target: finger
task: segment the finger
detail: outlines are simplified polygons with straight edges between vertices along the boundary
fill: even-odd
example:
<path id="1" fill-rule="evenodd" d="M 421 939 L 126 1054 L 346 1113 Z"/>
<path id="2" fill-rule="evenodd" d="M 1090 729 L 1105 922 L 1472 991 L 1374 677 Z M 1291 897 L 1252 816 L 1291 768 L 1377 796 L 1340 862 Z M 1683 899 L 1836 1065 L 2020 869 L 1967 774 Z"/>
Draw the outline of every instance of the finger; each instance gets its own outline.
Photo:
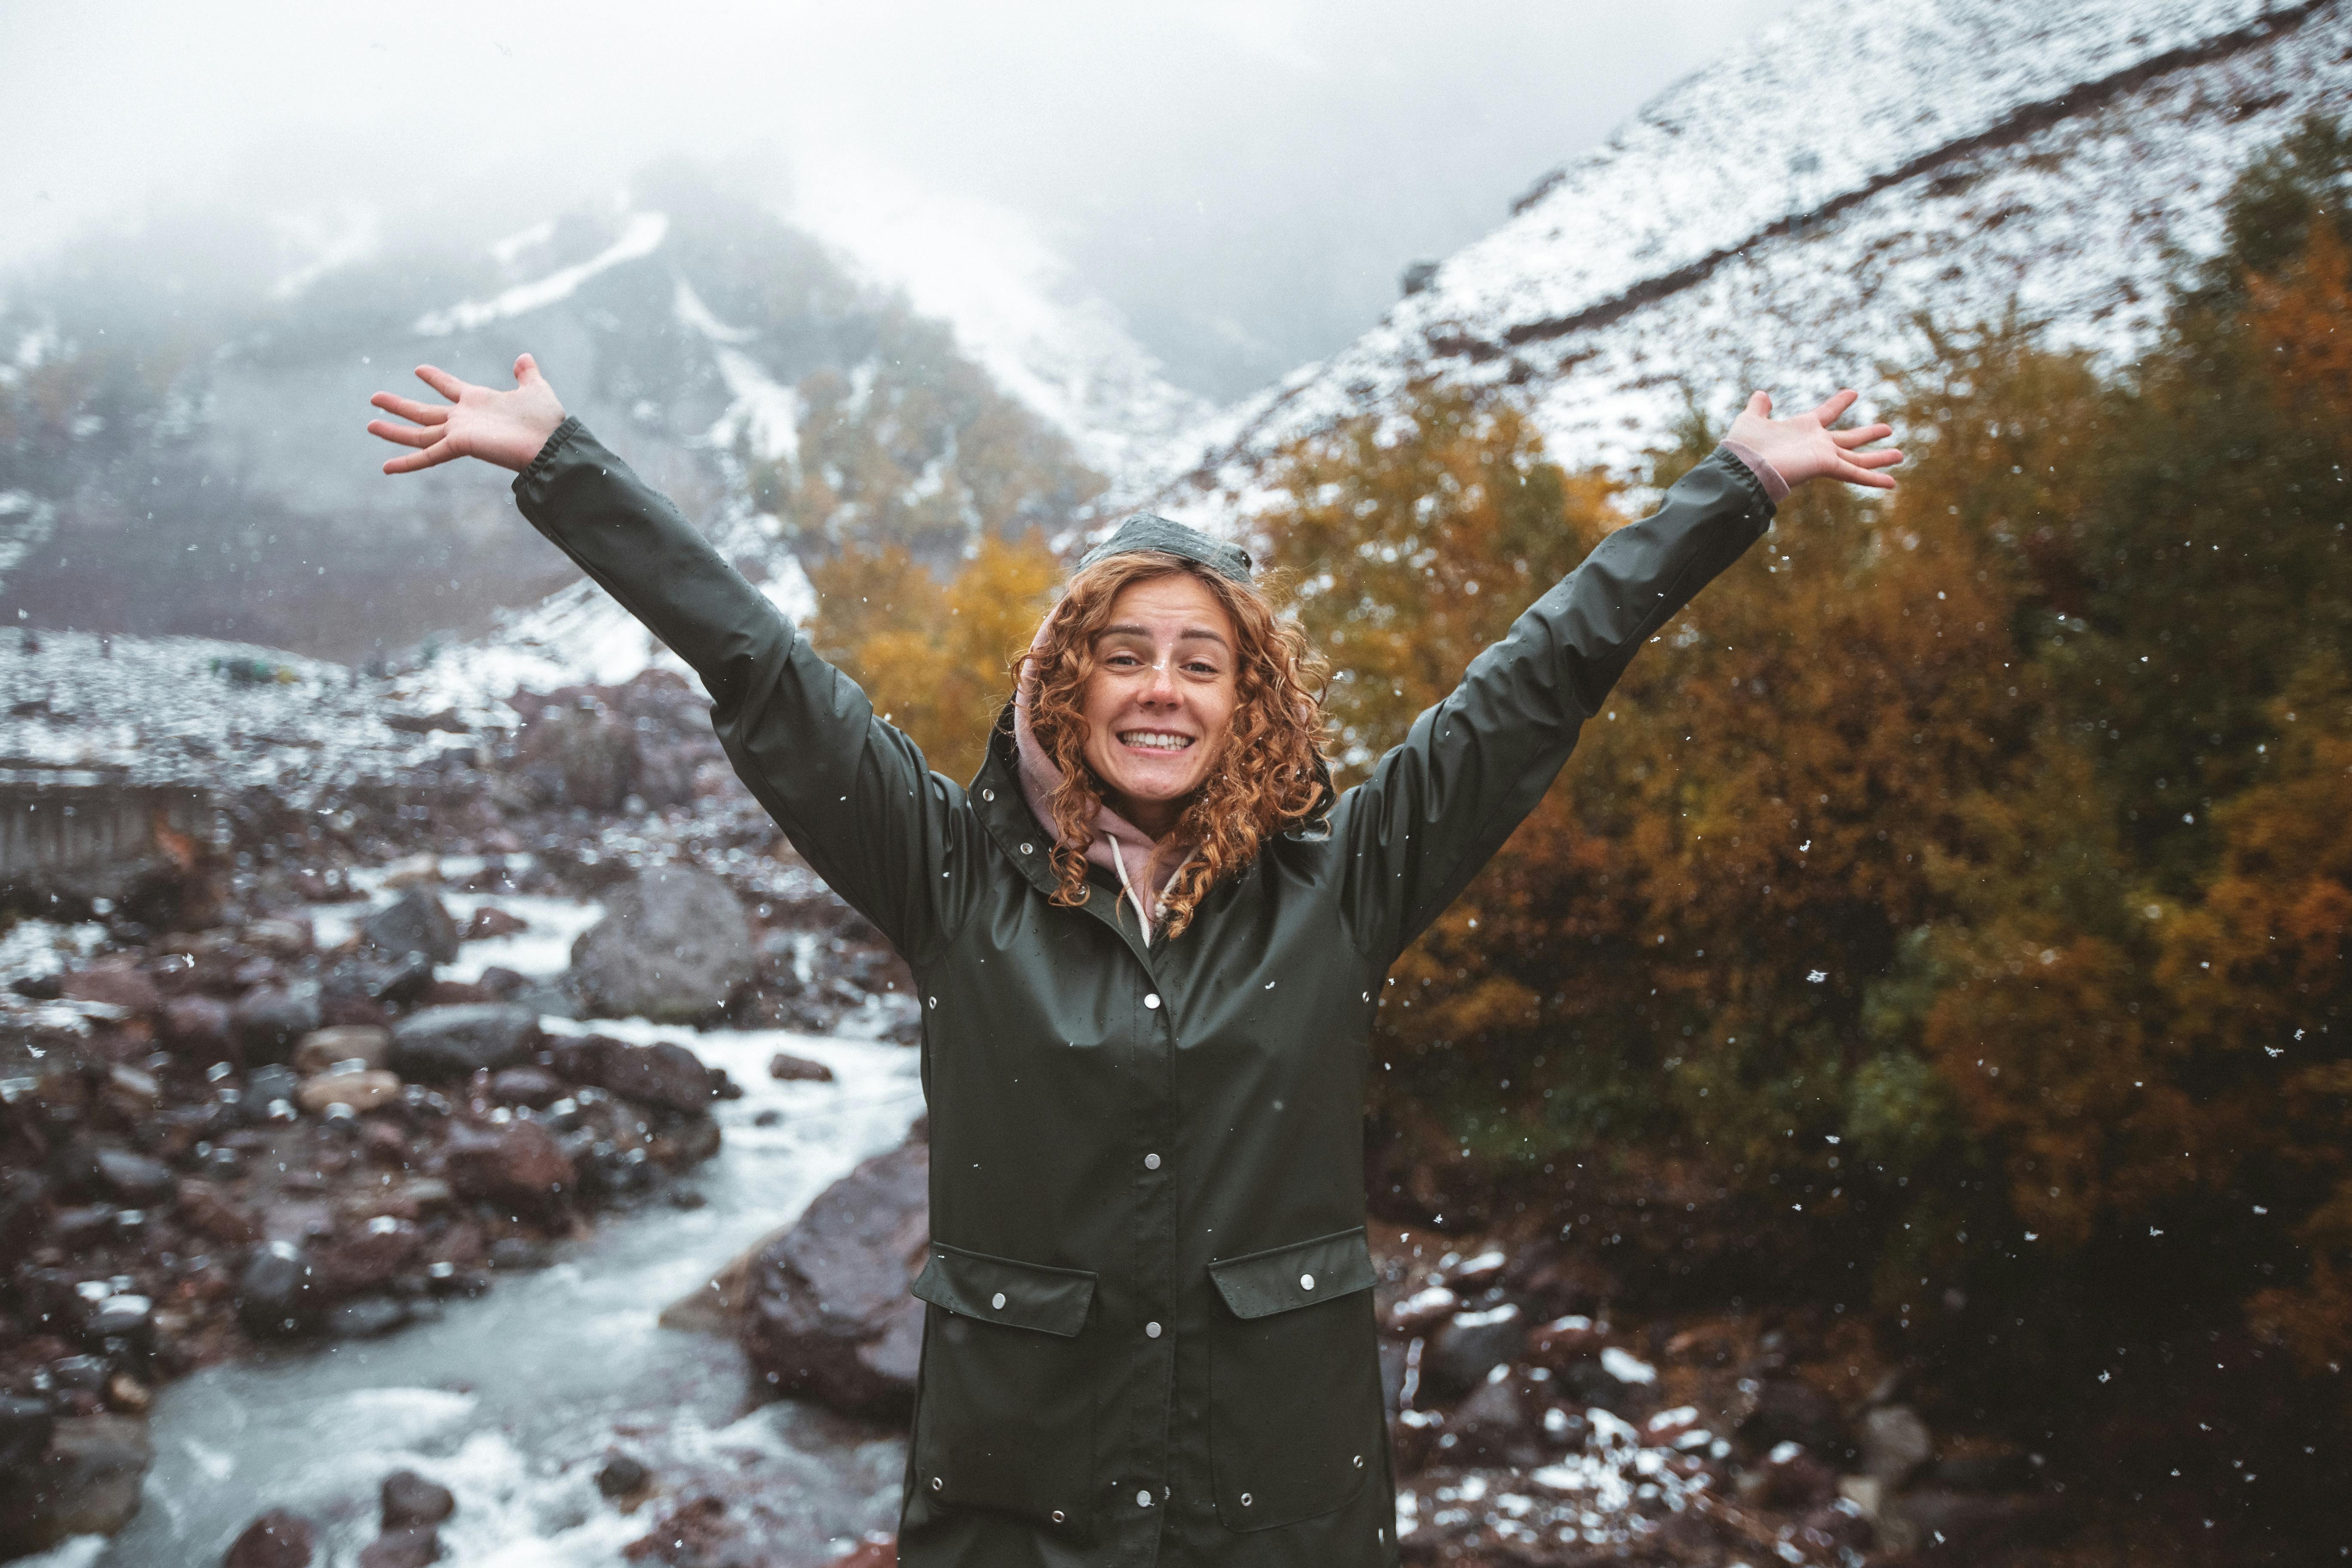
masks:
<path id="1" fill-rule="evenodd" d="M 1812 412 L 1814 416 L 1825 427 L 1833 423 L 1845 413 L 1858 398 L 1858 392 L 1850 388 L 1836 391 Z"/>
<path id="2" fill-rule="evenodd" d="M 416 375 L 453 403 L 460 398 L 467 384 L 453 375 L 432 365 L 420 365 L 415 372 Z"/>
<path id="3" fill-rule="evenodd" d="M 1904 459 L 1902 451 L 1893 448 L 1881 448 L 1875 450 L 1851 454 L 1844 460 L 1852 465 L 1873 468 L 1898 466 Z"/>
<path id="4" fill-rule="evenodd" d="M 417 447 L 427 447 L 443 438 L 445 432 L 438 429 L 408 425 L 399 425 L 389 421 L 377 420 L 369 422 L 366 427 L 369 433 L 396 444 Z"/>
<path id="5" fill-rule="evenodd" d="M 441 442 L 425 450 L 389 459 L 383 465 L 383 471 L 388 475 L 416 471 L 451 460 L 458 454 L 447 442 Z"/>
<path id="6" fill-rule="evenodd" d="M 1842 447 L 1852 448 L 1884 439 L 1893 434 L 1892 426 L 1882 423 L 1843 430 L 1829 431 L 1832 440 Z"/>
<path id="7" fill-rule="evenodd" d="M 1762 419 L 1769 419 L 1771 410 L 1771 401 L 1768 394 L 1760 390 L 1752 393 L 1746 405 L 1745 414 Z"/>
<path id="8" fill-rule="evenodd" d="M 1891 477 L 1849 463 L 1841 464 L 1836 476 L 1846 482 L 1867 488 L 1891 490 L 1896 488 L 1896 482 Z"/>
<path id="9" fill-rule="evenodd" d="M 526 384 L 533 380 L 542 379 L 533 358 L 530 353 L 526 353 L 520 355 L 514 363 L 513 377 L 519 384 Z"/>
<path id="10" fill-rule="evenodd" d="M 446 421 L 448 411 L 445 405 L 429 405 L 389 393 L 380 392 L 372 396 L 370 401 L 373 405 L 420 425 L 436 426 Z"/>

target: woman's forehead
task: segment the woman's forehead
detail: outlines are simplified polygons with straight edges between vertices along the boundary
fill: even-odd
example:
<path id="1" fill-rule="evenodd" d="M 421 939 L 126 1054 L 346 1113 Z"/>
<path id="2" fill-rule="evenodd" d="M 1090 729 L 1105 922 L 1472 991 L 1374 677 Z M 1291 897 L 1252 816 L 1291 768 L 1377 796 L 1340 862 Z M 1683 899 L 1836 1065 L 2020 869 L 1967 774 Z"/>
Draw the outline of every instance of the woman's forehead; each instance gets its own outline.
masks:
<path id="1" fill-rule="evenodd" d="M 1233 622 L 1216 595 L 1190 573 L 1178 573 L 1129 584 L 1114 598 L 1103 635 L 1145 636 L 1154 637 L 1214 637 L 1231 646 L 1234 639 Z"/>

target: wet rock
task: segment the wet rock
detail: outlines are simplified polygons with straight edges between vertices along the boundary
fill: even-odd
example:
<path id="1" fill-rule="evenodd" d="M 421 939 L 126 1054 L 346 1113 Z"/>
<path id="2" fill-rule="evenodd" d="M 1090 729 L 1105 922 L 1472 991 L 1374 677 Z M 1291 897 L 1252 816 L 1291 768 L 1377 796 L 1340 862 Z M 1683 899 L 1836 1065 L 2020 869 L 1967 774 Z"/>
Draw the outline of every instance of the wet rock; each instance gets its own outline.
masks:
<path id="1" fill-rule="evenodd" d="M 1578 1363 L 1596 1358 L 1607 1342 L 1607 1329 L 1580 1314 L 1570 1314 L 1541 1324 L 1529 1335 L 1527 1351 L 1529 1360 L 1561 1373 Z"/>
<path id="2" fill-rule="evenodd" d="M 502 1069 L 492 1076 L 489 1085 L 490 1098 L 498 1103 L 543 1109 L 566 1096 L 567 1089 L 563 1080 L 549 1070 L 534 1066 L 527 1065 Z"/>
<path id="3" fill-rule="evenodd" d="M 73 1535 L 117 1533 L 138 1510 L 143 1477 L 152 1457 L 145 1423 L 134 1417 L 107 1414 L 63 1416 L 55 1421 L 45 1447 L 31 1465 L 0 1467 L 0 1560 L 43 1551 Z"/>
<path id="4" fill-rule="evenodd" d="M 2042 1493 L 1988 1495 L 1922 1489 L 1885 1500 L 1876 1521 L 1884 1544 L 1898 1552 L 1915 1552 L 1934 1562 L 1974 1562 L 1989 1552 L 2029 1542 L 2045 1542 L 2057 1535 L 2063 1523 L 2060 1498 Z"/>
<path id="5" fill-rule="evenodd" d="M 419 952 L 436 964 L 454 961 L 459 951 L 460 934 L 455 921 L 438 897 L 424 886 L 410 886 L 392 903 L 368 916 L 361 924 L 361 935 L 367 945 L 387 957 L 395 959 Z"/>
<path id="6" fill-rule="evenodd" d="M 642 1495 L 650 1484 L 652 1478 L 647 1467 L 633 1457 L 617 1451 L 609 1454 L 595 1476 L 595 1484 L 602 1496 L 616 1500 Z"/>
<path id="7" fill-rule="evenodd" d="M 300 1039 L 321 1026 L 320 990 L 314 983 L 301 983 L 292 986 L 263 985 L 247 992 L 235 1005 L 232 1026 L 233 1034 L 244 1063 L 284 1063 Z"/>
<path id="8" fill-rule="evenodd" d="M 488 1003 L 423 1009 L 402 1020 L 394 1028 L 389 1067 L 403 1079 L 432 1082 L 465 1078 L 480 1069 L 496 1070 L 520 1063 L 541 1047 L 537 1014 L 508 1004 Z"/>
<path id="9" fill-rule="evenodd" d="M 448 1179 L 458 1194 L 521 1205 L 543 1210 L 574 1190 L 576 1168 L 550 1131 L 536 1121 L 518 1120 L 500 1124 L 461 1122 L 453 1127 L 445 1149 Z"/>
<path id="10" fill-rule="evenodd" d="M 247 1121 L 266 1119 L 276 1103 L 282 1100 L 290 1105 L 299 1088 L 299 1079 L 290 1068 L 281 1065 L 272 1065 L 252 1070 L 246 1075 L 243 1105 Z"/>
<path id="11" fill-rule="evenodd" d="M 101 1146 L 89 1151 L 90 1169 L 99 1186 L 126 1205 L 143 1207 L 169 1203 L 178 1182 L 173 1173 L 161 1163 L 131 1151 Z"/>
<path id="12" fill-rule="evenodd" d="M 313 923 L 307 915 L 265 917 L 248 923 L 239 934 L 243 942 L 264 952 L 285 958 L 296 958 L 311 951 L 315 945 Z"/>
<path id="13" fill-rule="evenodd" d="M 250 1332 L 260 1338 L 290 1338 L 317 1331 L 324 1303 L 308 1252 L 292 1241 L 280 1238 L 255 1250 L 239 1277 L 235 1300 L 239 1320 Z"/>
<path id="14" fill-rule="evenodd" d="M 139 1068 L 120 1064 L 110 1067 L 97 1087 L 96 1099 L 100 1109 L 117 1124 L 133 1127 L 154 1116 L 162 1101 L 162 1092 L 154 1076 Z"/>
<path id="15" fill-rule="evenodd" d="M 163 1000 L 152 979 L 137 968 L 135 960 L 126 954 L 99 960 L 89 968 L 63 974 L 60 981 L 61 994 L 68 999 L 121 1006 L 135 1016 L 160 1011 Z"/>
<path id="16" fill-rule="evenodd" d="M 400 1098 L 403 1086 L 400 1078 L 386 1070 L 359 1070 L 319 1075 L 303 1080 L 296 1091 L 295 1102 L 302 1110 L 316 1115 L 323 1115 L 331 1105 L 342 1104 L 360 1115 L 379 1109 Z"/>
<path id="17" fill-rule="evenodd" d="M 1934 1457 L 1934 1439 L 1925 1421 L 1909 1405 L 1891 1405 L 1868 1410 L 1862 1418 L 1858 1437 L 1862 1473 L 1877 1479 L 1891 1492 L 1905 1488 Z"/>
<path id="18" fill-rule="evenodd" d="M 776 1052 L 767 1065 L 771 1079 L 782 1081 L 834 1081 L 835 1076 L 832 1069 L 824 1064 L 782 1052 Z"/>
<path id="19" fill-rule="evenodd" d="M 488 1247 L 486 1257 L 490 1267 L 501 1272 L 527 1272 L 546 1267 L 549 1259 L 546 1247 L 526 1237 L 511 1236 L 500 1238 Z"/>
<path id="20" fill-rule="evenodd" d="M 1824 1505 L 1837 1495 L 1841 1480 L 1835 1469 L 1800 1444 L 1785 1442 L 1776 1446 L 1760 1463 L 1743 1473 L 1738 1494 L 1748 1503 L 1780 1509 L 1803 1510 Z"/>
<path id="21" fill-rule="evenodd" d="M 207 1065 L 215 1061 L 236 1059 L 233 1034 L 233 1010 L 227 1003 L 211 995 L 190 994 L 173 997 L 163 1005 L 162 1041 L 175 1053 L 195 1063 Z"/>
<path id="22" fill-rule="evenodd" d="M 1848 1451 L 1845 1423 L 1834 1401 L 1813 1385 L 1798 1378 L 1783 1377 L 1764 1382 L 1758 1391 L 1756 1406 L 1738 1427 L 1739 1437 L 1755 1448 L 1767 1449 L 1784 1442 L 1792 1442 L 1818 1454 L 1839 1457 Z"/>
<path id="23" fill-rule="evenodd" d="M 323 1329 L 328 1337 L 341 1340 L 376 1337 L 392 1331 L 404 1325 L 412 1315 L 408 1304 L 386 1296 L 365 1296 L 337 1303 L 325 1315 Z"/>
<path id="24" fill-rule="evenodd" d="M 1423 1381 L 1432 1398 L 1441 1400 L 1463 1394 L 1479 1386 L 1495 1365 L 1519 1359 L 1527 1339 L 1525 1318 L 1516 1304 L 1508 1303 L 1484 1311 L 1458 1312 L 1432 1333 L 1423 1360 Z"/>
<path id="25" fill-rule="evenodd" d="M 834 1560 L 825 1568 L 897 1568 L 898 1559 L 894 1536 L 869 1535 L 845 1554 Z"/>
<path id="26" fill-rule="evenodd" d="M 715 875 L 688 867 L 674 865 L 646 870 L 606 898 L 607 916 L 576 941 L 571 957 L 578 991 L 593 1013 L 614 1016 L 641 1016 L 658 1022 L 688 1022 L 720 1008 L 734 989 L 752 977 L 755 963 L 749 923 L 732 890 Z"/>
<path id="27" fill-rule="evenodd" d="M 341 1299 L 385 1290 L 401 1276 L 414 1270 L 421 1263 L 425 1239 L 415 1224 L 389 1215 L 378 1215 L 361 1226 L 334 1232 L 313 1245 L 310 1253 L 316 1288 L 328 1299 Z"/>
<path id="28" fill-rule="evenodd" d="M 418 952 L 388 961 L 357 954 L 338 960 L 321 978 L 322 1011 L 330 1022 L 341 1025 L 383 1025 L 387 1007 L 412 1005 L 434 984 L 435 962 L 426 954 Z"/>
<path id="29" fill-rule="evenodd" d="M 422 1568 L 439 1560 L 443 1552 L 436 1529 L 428 1524 L 385 1531 L 378 1539 L 361 1551 L 356 1568 Z"/>
<path id="30" fill-rule="evenodd" d="M 715 1096 L 711 1073 L 690 1049 L 667 1041 L 639 1046 L 596 1034 L 559 1039 L 552 1047 L 554 1071 L 572 1081 L 593 1085 L 633 1101 L 685 1111 L 708 1111 Z"/>
<path id="31" fill-rule="evenodd" d="M 457 1506 L 453 1491 L 411 1470 L 403 1469 L 387 1476 L 380 1488 L 381 1530 L 386 1532 L 422 1526 L 436 1526 L 451 1517 Z"/>
<path id="32" fill-rule="evenodd" d="M 495 938 L 511 934 L 529 929 L 529 921 L 500 908 L 486 904 L 477 908 L 461 935 L 461 941 L 467 942 Z"/>
<path id="33" fill-rule="evenodd" d="M 1507 1374 L 1489 1378 L 1459 1404 L 1447 1418 L 1446 1430 L 1456 1441 L 1445 1447 L 1447 1463 L 1527 1466 L 1540 1463 L 1542 1456 L 1534 1440 L 1536 1430 L 1533 1407 L 1520 1379 Z"/>
<path id="34" fill-rule="evenodd" d="M 223 1558 L 223 1568 L 309 1568 L 315 1556 L 314 1531 L 309 1521 L 288 1510 L 273 1510 L 257 1518 L 236 1539 Z"/>
<path id="35" fill-rule="evenodd" d="M 303 1037 L 291 1054 L 290 1064 L 297 1072 L 307 1077 L 322 1073 L 340 1065 L 357 1061 L 368 1068 L 383 1068 L 389 1066 L 392 1039 L 390 1029 L 378 1026 L 338 1025 L 321 1027 Z"/>
<path id="36" fill-rule="evenodd" d="M 0 1170 L 0 1269 L 12 1268 L 37 1247 L 54 1212 L 48 1181 L 37 1172 L 24 1170 Z"/>
<path id="37" fill-rule="evenodd" d="M 551 705 L 528 719 L 520 738 L 515 764 L 535 796 L 545 805 L 584 808 L 600 814 L 618 811 L 635 784 L 637 746 L 633 726 L 614 713 Z"/>
<path id="38" fill-rule="evenodd" d="M 46 1402 L 13 1394 L 0 1394 L 0 1475 L 16 1473 L 32 1465 L 47 1447 L 56 1419 Z"/>
<path id="39" fill-rule="evenodd" d="M 928 1145 L 913 1143 L 871 1157 L 818 1196 L 800 1220 L 761 1249 L 750 1270 L 750 1293 L 742 1316 L 742 1339 L 755 1373 L 774 1390 L 804 1393 L 843 1410 L 904 1413 L 911 1395 L 922 1327 L 922 1305 L 907 1293 L 928 1252 Z"/>

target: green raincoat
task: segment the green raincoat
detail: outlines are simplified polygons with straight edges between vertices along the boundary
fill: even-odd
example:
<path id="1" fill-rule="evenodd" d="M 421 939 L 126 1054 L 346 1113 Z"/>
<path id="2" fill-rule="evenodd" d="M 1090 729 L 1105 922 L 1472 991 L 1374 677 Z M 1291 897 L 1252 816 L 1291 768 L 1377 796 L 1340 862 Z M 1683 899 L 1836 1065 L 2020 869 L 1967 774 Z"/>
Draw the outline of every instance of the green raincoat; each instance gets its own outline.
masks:
<path id="1" fill-rule="evenodd" d="M 922 1078 L 929 1111 L 931 1247 L 913 1292 L 928 1304 L 900 1522 L 899 1560 L 908 1567 L 1359 1568 L 1398 1561 L 1366 1226 L 1361 1111 L 1375 1001 L 1392 960 L 1444 909 L 1541 797 L 1634 651 L 1767 529 L 1774 508 L 1747 466 L 1719 451 L 1671 488 L 1654 515 L 1616 531 L 1534 604 L 1362 782 L 1204 897 L 1181 937 L 1143 936 L 1099 867 L 1086 907 L 1055 907 L 1047 833 L 1024 803 L 1006 724 L 969 787 L 929 771 L 918 749 L 654 490 L 569 418 L 513 486 L 524 516 L 701 674 L 731 763 L 813 868 L 895 943 L 916 974 L 923 1011 Z"/>

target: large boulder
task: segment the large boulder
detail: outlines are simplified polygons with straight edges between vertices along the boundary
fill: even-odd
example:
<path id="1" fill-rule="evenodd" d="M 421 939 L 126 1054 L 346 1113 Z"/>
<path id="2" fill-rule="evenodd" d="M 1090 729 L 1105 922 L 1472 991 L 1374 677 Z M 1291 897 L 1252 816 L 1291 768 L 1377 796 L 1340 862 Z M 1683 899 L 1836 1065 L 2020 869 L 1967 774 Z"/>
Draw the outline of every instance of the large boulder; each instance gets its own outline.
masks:
<path id="1" fill-rule="evenodd" d="M 394 1029 L 388 1066 L 404 1081 L 441 1081 L 469 1077 L 477 1069 L 497 1070 L 518 1064 L 540 1049 L 542 1042 L 536 1012 L 506 1004 L 480 1003 L 422 1008 L 401 1020 Z"/>
<path id="2" fill-rule="evenodd" d="M 46 1446 L 33 1463 L 0 1468 L 0 1561 L 43 1551 L 74 1535 L 115 1534 L 139 1509 L 144 1475 L 153 1455 L 143 1420 L 114 1415 L 57 1418 L 47 1435 Z"/>
<path id="3" fill-rule="evenodd" d="M 902 1415 L 910 1404 L 921 1341 L 923 1305 L 908 1292 L 928 1253 L 928 1145 L 917 1142 L 870 1158 L 819 1195 L 799 1221 L 763 1247 L 752 1260 L 740 1332 L 755 1373 L 779 1392 L 798 1392 L 842 1410 Z"/>
<path id="4" fill-rule="evenodd" d="M 371 914 L 361 924 L 361 933 L 369 946 L 394 960 L 418 952 L 436 963 L 451 963 L 458 954 L 461 931 L 439 898 L 424 887 L 411 886 L 388 906 Z"/>
<path id="5" fill-rule="evenodd" d="M 736 987 L 753 977 L 755 955 L 748 920 L 731 889 L 715 875 L 689 867 L 674 865 L 647 869 L 607 897 L 607 915 L 575 942 L 571 954 L 574 984 L 593 1015 L 645 1017 L 659 1022 L 687 1022 L 709 1014 L 723 1005 Z"/>
<path id="6" fill-rule="evenodd" d="M 256 1518 L 230 1546 L 223 1560 L 223 1568 L 308 1568 L 315 1557 L 314 1529 L 307 1519 L 283 1510 L 272 1510 Z"/>
<path id="7" fill-rule="evenodd" d="M 573 1082 L 592 1085 L 634 1101 L 689 1112 L 709 1110 L 716 1095 L 714 1076 L 690 1049 L 667 1041 L 641 1046 L 593 1034 L 556 1040 L 552 1047 L 554 1071 Z"/>

